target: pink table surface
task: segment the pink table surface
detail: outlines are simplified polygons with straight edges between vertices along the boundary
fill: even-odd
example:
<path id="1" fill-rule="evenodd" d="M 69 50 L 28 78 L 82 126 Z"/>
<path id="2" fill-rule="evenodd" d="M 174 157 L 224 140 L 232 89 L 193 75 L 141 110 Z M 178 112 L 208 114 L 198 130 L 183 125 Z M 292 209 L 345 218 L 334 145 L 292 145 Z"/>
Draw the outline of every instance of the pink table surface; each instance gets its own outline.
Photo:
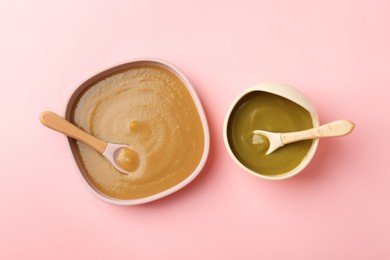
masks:
<path id="1" fill-rule="evenodd" d="M 390 259 L 390 138 L 389 107 L 390 83 L 390 1 L 370 0 L 343 0 L 241 1 L 57 1 L 0 1 L 1 122 L 0 221 L 0 259 Z M 211 149 L 207 164 L 199 177 L 184 189 L 164 199 L 141 206 L 114 206 L 94 198 L 80 180 L 64 137 L 43 127 L 38 120 L 40 111 L 51 110 L 62 114 L 69 96 L 77 85 L 99 70 L 137 57 L 158 57 L 172 62 L 186 74 L 196 89 L 205 108 L 211 132 Z M 254 84 L 270 80 L 284 82 L 295 86 L 307 95 L 316 106 L 322 123 L 343 118 L 354 120 L 357 126 L 352 135 L 344 138 L 321 140 L 316 156 L 306 170 L 294 178 L 277 182 L 259 179 L 244 172 L 231 160 L 223 144 L 222 127 L 225 114 L 232 101 L 240 92 Z"/>

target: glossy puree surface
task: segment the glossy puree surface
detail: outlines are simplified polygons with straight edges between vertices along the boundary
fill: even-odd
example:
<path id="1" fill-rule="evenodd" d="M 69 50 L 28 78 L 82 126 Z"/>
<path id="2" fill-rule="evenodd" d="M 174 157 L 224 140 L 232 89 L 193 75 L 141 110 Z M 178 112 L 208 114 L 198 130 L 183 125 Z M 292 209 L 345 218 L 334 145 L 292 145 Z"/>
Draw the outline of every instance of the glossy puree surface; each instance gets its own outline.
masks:
<path id="1" fill-rule="evenodd" d="M 178 184 L 187 178 L 197 167 L 202 157 L 204 150 L 204 133 L 200 117 L 194 102 L 186 86 L 175 74 L 164 68 L 152 65 L 137 66 L 109 76 L 93 84 L 79 97 L 74 106 L 71 120 L 78 126 L 95 136 L 108 142 L 126 144 L 130 146 L 137 155 L 124 150 L 118 159 L 124 168 L 128 167 L 133 172 L 129 175 L 118 173 L 104 157 L 82 143 L 77 143 L 78 154 L 87 172 L 86 177 L 97 190 L 107 196 L 118 199 L 137 199 L 157 194 Z"/>
<path id="2" fill-rule="evenodd" d="M 303 141 L 290 144 L 280 148 L 269 155 L 265 154 L 269 145 L 268 141 L 266 137 L 258 136 L 258 143 L 254 144 L 252 139 L 254 130 L 264 130 L 272 132 L 288 132 L 306 129 L 313 127 L 312 119 L 309 112 L 299 105 L 287 99 L 277 95 L 266 92 L 258 91 L 254 91 L 244 96 L 235 106 L 229 118 L 228 125 L 228 138 L 229 144 L 235 156 L 243 165 L 256 172 L 265 175 L 277 175 L 286 173 L 297 167 L 307 154 L 313 142 L 312 140 Z"/>

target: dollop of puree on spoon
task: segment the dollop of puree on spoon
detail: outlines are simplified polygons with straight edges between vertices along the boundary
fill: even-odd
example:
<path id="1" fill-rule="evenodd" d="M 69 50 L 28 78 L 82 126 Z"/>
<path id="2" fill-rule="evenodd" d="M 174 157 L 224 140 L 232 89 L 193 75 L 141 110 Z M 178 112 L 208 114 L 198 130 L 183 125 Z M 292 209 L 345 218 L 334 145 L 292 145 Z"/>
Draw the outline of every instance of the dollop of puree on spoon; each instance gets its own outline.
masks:
<path id="1" fill-rule="evenodd" d="M 119 150 L 115 158 L 117 164 L 123 169 L 129 172 L 133 172 L 138 169 L 139 165 L 139 157 L 138 153 L 131 149 L 127 147 L 124 147 Z"/>

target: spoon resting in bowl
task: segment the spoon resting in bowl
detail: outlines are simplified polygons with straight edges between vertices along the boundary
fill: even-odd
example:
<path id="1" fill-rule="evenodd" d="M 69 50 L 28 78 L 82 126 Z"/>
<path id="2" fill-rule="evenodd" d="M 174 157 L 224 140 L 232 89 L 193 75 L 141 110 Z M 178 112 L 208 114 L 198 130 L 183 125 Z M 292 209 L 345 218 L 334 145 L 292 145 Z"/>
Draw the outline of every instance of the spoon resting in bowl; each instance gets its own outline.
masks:
<path id="1" fill-rule="evenodd" d="M 343 136 L 349 134 L 354 129 L 355 125 L 354 123 L 348 120 L 338 120 L 320 126 L 315 128 L 294 132 L 282 133 L 278 133 L 270 132 L 262 130 L 253 130 L 252 144 L 260 144 L 269 145 L 265 155 L 269 155 L 277 149 L 287 144 L 304 140 L 319 138 Z"/>
<path id="2" fill-rule="evenodd" d="M 101 140 L 96 137 L 89 134 L 58 115 L 49 111 L 40 113 L 40 120 L 42 124 L 51 129 L 64 134 L 70 137 L 80 141 L 89 146 L 105 157 L 112 165 L 116 169 L 120 172 L 126 174 L 130 174 L 138 168 L 139 164 L 139 157 L 137 153 L 132 149 L 128 146 L 123 144 L 118 144 L 106 142 Z"/>

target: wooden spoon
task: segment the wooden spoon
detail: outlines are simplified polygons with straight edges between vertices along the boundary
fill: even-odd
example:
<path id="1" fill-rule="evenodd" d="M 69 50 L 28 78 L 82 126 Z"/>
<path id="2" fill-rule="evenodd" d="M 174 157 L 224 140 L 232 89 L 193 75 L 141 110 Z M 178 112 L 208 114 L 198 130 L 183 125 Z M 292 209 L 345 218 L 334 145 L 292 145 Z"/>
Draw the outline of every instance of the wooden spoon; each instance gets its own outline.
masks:
<path id="1" fill-rule="evenodd" d="M 127 145 L 111 143 L 103 141 L 87 133 L 53 112 L 48 111 L 40 113 L 40 120 L 42 124 L 49 128 L 64 134 L 70 137 L 80 141 L 89 146 L 104 156 L 113 166 L 116 169 L 122 173 L 129 174 L 133 171 L 138 167 L 138 154 L 136 153 Z M 123 154 L 132 154 L 132 158 L 123 158 Z M 130 165 L 132 167 L 127 167 L 126 165 Z M 131 151 L 130 153 L 127 151 Z"/>
<path id="2" fill-rule="evenodd" d="M 269 141 L 269 146 L 266 155 L 270 154 L 277 149 L 287 144 L 299 141 L 304 140 L 319 138 L 330 137 L 343 136 L 349 134 L 354 129 L 355 125 L 354 123 L 348 120 L 337 120 L 317 127 L 306 130 L 294 132 L 284 133 L 278 133 L 270 132 L 262 130 L 257 130 L 253 131 L 252 144 L 259 144 L 264 143 L 262 136 L 266 137 Z"/>

